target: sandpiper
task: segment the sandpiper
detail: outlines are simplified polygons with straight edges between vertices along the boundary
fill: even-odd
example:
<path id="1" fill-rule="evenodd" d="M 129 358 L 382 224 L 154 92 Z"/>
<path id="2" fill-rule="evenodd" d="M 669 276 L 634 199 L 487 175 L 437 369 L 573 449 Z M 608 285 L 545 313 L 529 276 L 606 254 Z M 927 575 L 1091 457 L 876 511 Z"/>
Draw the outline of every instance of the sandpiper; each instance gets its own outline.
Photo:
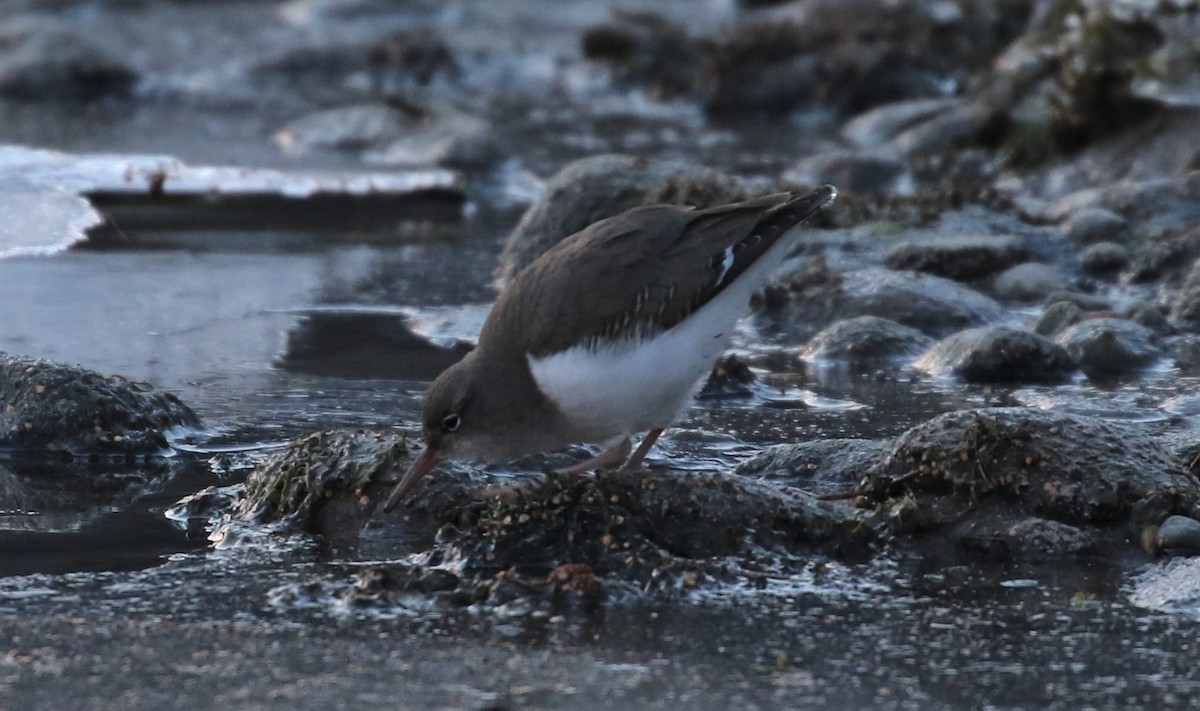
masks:
<path id="1" fill-rule="evenodd" d="M 393 490 L 384 506 L 390 512 L 441 460 L 504 460 L 581 443 L 602 444 L 604 452 L 561 471 L 576 474 L 625 460 L 625 467 L 637 468 L 662 431 L 680 417 L 717 357 L 727 348 L 736 321 L 746 313 L 752 293 L 762 286 L 795 243 L 795 227 L 837 197 L 832 185 L 806 193 L 780 193 L 700 210 L 670 205 L 641 206 L 597 222 L 557 244 L 515 276 L 499 296 L 482 329 L 476 349 L 440 375 L 427 392 L 423 410 L 425 448 Z M 647 433 L 632 455 L 631 436 Z"/>

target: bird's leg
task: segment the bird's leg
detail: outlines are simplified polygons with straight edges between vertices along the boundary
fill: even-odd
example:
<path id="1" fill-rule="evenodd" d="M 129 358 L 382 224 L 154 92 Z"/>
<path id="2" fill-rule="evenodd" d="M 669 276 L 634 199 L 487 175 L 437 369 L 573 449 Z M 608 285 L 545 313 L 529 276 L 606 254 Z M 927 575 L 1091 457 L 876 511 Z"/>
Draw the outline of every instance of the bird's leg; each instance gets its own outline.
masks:
<path id="1" fill-rule="evenodd" d="M 555 470 L 555 474 L 568 476 L 582 474 L 598 469 L 609 464 L 622 462 L 629 454 L 632 448 L 631 440 L 627 437 L 608 449 L 596 456 L 570 466 Z"/>
<path id="2" fill-rule="evenodd" d="M 645 436 L 637 449 L 625 462 L 622 468 L 624 470 L 632 471 L 640 468 L 643 460 L 651 448 L 663 432 L 665 428 L 656 428 L 649 431 Z"/>

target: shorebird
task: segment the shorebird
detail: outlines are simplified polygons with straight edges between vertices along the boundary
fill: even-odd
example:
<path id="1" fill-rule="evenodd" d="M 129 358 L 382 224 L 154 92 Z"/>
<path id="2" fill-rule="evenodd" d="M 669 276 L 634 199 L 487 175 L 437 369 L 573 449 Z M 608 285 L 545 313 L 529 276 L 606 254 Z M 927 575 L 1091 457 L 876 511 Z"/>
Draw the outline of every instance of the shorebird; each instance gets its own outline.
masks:
<path id="1" fill-rule="evenodd" d="M 602 453 L 559 472 L 581 473 L 624 461 L 624 467 L 637 468 L 664 429 L 680 418 L 719 355 L 727 348 L 736 322 L 747 312 L 752 294 L 763 286 L 797 239 L 794 228 L 837 197 L 832 185 L 804 193 L 780 193 L 705 209 L 663 205 L 637 207 L 595 223 L 554 246 L 516 275 L 500 294 L 481 331 L 477 347 L 436 379 L 425 396 L 422 427 L 426 446 L 390 494 L 384 509 L 390 511 L 442 460 L 500 461 L 580 443 L 603 444 Z M 647 432 L 632 454 L 632 435 Z"/>

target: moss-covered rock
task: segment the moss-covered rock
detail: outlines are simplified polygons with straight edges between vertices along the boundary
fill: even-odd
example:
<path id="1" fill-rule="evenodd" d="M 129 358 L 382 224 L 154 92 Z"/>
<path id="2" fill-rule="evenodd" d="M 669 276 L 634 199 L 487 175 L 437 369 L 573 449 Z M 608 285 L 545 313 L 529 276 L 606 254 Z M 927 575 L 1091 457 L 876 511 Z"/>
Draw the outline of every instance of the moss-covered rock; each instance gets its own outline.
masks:
<path id="1" fill-rule="evenodd" d="M 102 454 L 147 455 L 159 454 L 169 446 L 164 433 L 172 427 L 200 425 L 199 417 L 173 394 L 157 392 L 148 384 L 134 382 L 119 376 L 107 376 L 78 366 L 8 354 L 0 353 L 0 447 L 21 452 L 55 452 L 81 456 Z"/>

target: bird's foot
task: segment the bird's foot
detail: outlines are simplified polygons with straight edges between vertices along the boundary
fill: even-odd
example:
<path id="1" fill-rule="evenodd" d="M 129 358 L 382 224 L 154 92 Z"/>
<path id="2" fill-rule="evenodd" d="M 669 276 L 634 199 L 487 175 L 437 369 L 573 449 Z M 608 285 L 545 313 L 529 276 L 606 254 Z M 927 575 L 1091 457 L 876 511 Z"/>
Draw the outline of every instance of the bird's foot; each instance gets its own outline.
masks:
<path id="1" fill-rule="evenodd" d="M 633 454 L 628 457 L 620 468 L 620 471 L 629 472 L 635 472 L 644 469 L 643 461 L 650 449 L 665 430 L 662 428 L 656 428 L 649 431 L 644 438 L 637 449 Z"/>

